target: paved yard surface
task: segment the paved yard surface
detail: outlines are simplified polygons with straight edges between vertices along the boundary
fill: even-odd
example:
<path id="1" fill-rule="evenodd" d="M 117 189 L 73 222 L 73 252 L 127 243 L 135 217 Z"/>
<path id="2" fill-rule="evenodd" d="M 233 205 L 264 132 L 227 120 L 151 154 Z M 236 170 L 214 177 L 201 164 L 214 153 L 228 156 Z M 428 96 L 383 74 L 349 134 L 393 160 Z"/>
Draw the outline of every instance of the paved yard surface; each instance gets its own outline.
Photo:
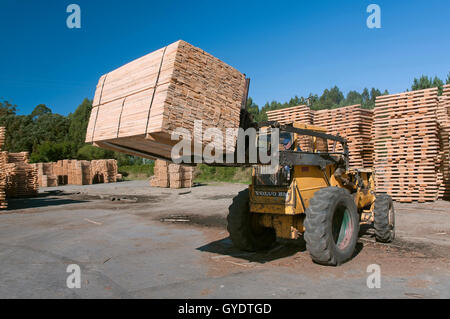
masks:
<path id="1" fill-rule="evenodd" d="M 369 231 L 360 240 L 356 256 L 349 262 L 339 267 L 326 267 L 315 264 L 311 261 L 302 241 L 278 243 L 265 253 L 243 253 L 233 248 L 226 232 L 226 211 L 232 199 L 246 185 L 228 184 L 213 184 L 178 190 L 151 188 L 145 180 L 119 183 L 84 186 L 69 186 L 42 189 L 39 198 L 12 200 L 6 213 L 0 215 L 0 298 L 30 297 L 35 298 L 304 298 L 328 297 L 333 298 L 450 298 L 450 201 L 424 204 L 396 204 L 397 218 L 397 240 L 389 245 L 375 243 Z M 69 289 L 66 285 L 69 264 L 78 264 L 81 268 L 81 289 Z M 366 284 L 369 264 L 378 264 L 381 268 L 381 288 L 369 289 Z"/>

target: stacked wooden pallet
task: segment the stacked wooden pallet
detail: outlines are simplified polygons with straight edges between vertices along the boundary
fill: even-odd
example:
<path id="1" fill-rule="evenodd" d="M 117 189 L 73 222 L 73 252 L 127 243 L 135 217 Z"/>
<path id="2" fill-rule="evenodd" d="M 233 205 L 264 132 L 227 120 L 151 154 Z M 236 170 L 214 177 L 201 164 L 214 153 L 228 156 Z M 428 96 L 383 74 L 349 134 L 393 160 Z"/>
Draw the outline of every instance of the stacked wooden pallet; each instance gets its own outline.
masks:
<path id="1" fill-rule="evenodd" d="M 394 200 L 405 202 L 417 201 L 421 202 L 437 200 L 439 194 L 439 183 L 437 174 L 439 170 L 437 161 L 439 150 L 438 128 L 436 114 L 438 102 L 438 88 L 421 90 L 377 97 L 374 113 L 375 174 L 377 192 L 385 192 L 390 194 Z"/>
<path id="2" fill-rule="evenodd" d="M 0 209 L 7 209 L 6 188 L 6 172 L 7 156 L 7 152 L 0 152 Z M 0 149 L 1 150 L 5 142 L 5 138 L 6 132 L 5 127 L 0 127 Z"/>
<path id="3" fill-rule="evenodd" d="M 439 169 L 437 177 L 439 186 L 439 197 L 445 199 L 450 199 L 450 85 L 445 85 L 443 95 L 439 97 L 438 107 L 436 112 L 437 116 L 439 135 L 439 141 L 440 147 L 438 161 Z"/>
<path id="4" fill-rule="evenodd" d="M 0 209 L 5 209 L 7 208 L 6 189 L 6 169 L 8 157 L 7 152 L 0 152 Z"/>
<path id="5" fill-rule="evenodd" d="M 281 109 L 269 111 L 266 112 L 269 121 L 276 121 L 282 124 L 290 124 L 296 122 L 307 124 L 313 124 L 314 116 L 314 111 L 309 108 L 308 106 L 304 105 L 300 105 L 298 106 Z"/>
<path id="6" fill-rule="evenodd" d="M 22 152 L 20 153 L 7 153 L 6 176 L 6 196 L 11 198 L 36 196 L 38 191 L 38 178 L 36 168 L 28 163 L 28 152 Z"/>
<path id="7" fill-rule="evenodd" d="M 53 164 L 55 163 L 37 163 L 33 164 L 30 164 L 34 166 L 37 172 L 38 178 L 38 183 L 40 187 L 51 187 L 58 186 L 58 178 L 53 172 Z"/>
<path id="8" fill-rule="evenodd" d="M 313 124 L 322 127 L 326 129 L 328 134 L 339 135 L 347 139 L 348 143 L 350 159 L 350 168 L 371 168 L 373 165 L 373 153 L 374 149 L 371 134 L 373 122 L 373 110 L 362 109 L 360 105 L 353 105 L 334 109 L 328 109 L 315 111 Z M 342 151 L 341 145 L 337 143 L 335 151 Z M 328 149 L 332 152 L 333 142 L 329 141 Z"/>
<path id="9" fill-rule="evenodd" d="M 175 164 L 170 164 L 168 168 L 169 176 L 169 183 L 170 188 L 188 188 L 192 187 L 193 171 L 193 167 Z"/>
<path id="10" fill-rule="evenodd" d="M 154 170 L 154 174 L 153 176 L 150 180 L 150 185 L 153 187 L 160 187 L 165 188 L 169 187 L 169 177 L 168 170 L 169 162 L 162 160 L 157 160 L 155 161 Z"/>
<path id="11" fill-rule="evenodd" d="M 96 176 L 98 176 L 100 181 L 104 183 L 115 183 L 117 180 L 118 169 L 117 162 L 118 161 L 111 159 L 107 160 L 95 160 L 91 161 L 90 173 L 92 180 L 96 180 Z"/>
<path id="12" fill-rule="evenodd" d="M 39 185 L 42 187 L 52 187 L 69 184 L 74 185 L 86 185 L 98 183 L 109 183 L 117 181 L 118 170 L 117 161 L 112 159 L 105 159 L 92 161 L 78 160 L 62 160 L 50 163 L 39 163 L 33 164 L 35 167 L 37 172 Z"/>
<path id="13" fill-rule="evenodd" d="M 239 128 L 241 106 L 246 95 L 247 85 L 245 75 L 204 51 L 181 40 L 131 62 L 101 77 L 98 83 L 93 102 L 93 106 L 86 135 L 86 142 L 108 149 L 149 158 L 160 157 L 170 159 L 172 146 L 178 142 L 171 140 L 171 133 L 178 128 L 187 129 L 197 142 L 202 131 L 194 132 L 194 120 L 202 120 L 203 130 L 210 128 L 219 128 L 226 137 L 226 128 Z M 233 144 L 226 152 L 234 153 L 236 136 Z M 217 139 L 214 144 L 219 147 L 223 142 Z M 203 141 L 202 147 L 210 142 Z"/>
<path id="14" fill-rule="evenodd" d="M 154 168 L 154 175 L 150 181 L 150 185 L 154 187 L 173 188 L 189 188 L 192 186 L 193 174 L 193 167 L 186 166 L 184 165 L 174 164 L 161 160 L 156 160 Z"/>
<path id="15" fill-rule="evenodd" d="M 5 127 L 0 127 L 0 150 L 2 149 L 4 144 L 5 144 L 6 132 L 6 131 Z"/>
<path id="16" fill-rule="evenodd" d="M 91 162 L 83 160 L 79 161 L 80 160 L 73 160 L 68 163 L 67 179 L 67 183 L 71 185 L 88 185 L 94 183 L 102 183 L 105 181 L 101 179 L 97 180 L 97 179 L 94 180 L 95 177 L 91 175 Z"/>

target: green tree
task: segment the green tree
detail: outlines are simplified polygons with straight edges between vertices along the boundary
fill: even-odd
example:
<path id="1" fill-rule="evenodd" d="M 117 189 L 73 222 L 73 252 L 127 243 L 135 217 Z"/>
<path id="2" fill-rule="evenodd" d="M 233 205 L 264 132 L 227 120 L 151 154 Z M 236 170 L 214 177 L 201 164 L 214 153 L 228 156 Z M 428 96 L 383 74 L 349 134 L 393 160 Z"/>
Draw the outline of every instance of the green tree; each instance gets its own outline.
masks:
<path id="1" fill-rule="evenodd" d="M 413 84 L 411 87 L 412 90 L 420 90 L 429 88 L 438 87 L 440 95 L 442 92 L 444 82 L 436 76 L 434 78 L 423 75 L 418 79 L 414 77 Z"/>
<path id="2" fill-rule="evenodd" d="M 92 107 L 92 101 L 86 98 L 85 98 L 81 104 L 77 108 L 74 113 L 69 114 L 68 119 L 69 117 L 70 124 L 68 130 L 68 136 L 69 140 L 74 142 L 77 148 L 81 148 L 85 142 L 86 132 L 87 128 Z"/>
<path id="3" fill-rule="evenodd" d="M 45 141 L 38 145 L 33 152 L 30 157 L 30 161 L 35 163 L 38 162 L 52 162 L 57 161 L 63 159 L 70 159 L 75 150 L 74 149 L 74 144 L 70 143 L 66 141 L 62 142 L 58 142 Z"/>

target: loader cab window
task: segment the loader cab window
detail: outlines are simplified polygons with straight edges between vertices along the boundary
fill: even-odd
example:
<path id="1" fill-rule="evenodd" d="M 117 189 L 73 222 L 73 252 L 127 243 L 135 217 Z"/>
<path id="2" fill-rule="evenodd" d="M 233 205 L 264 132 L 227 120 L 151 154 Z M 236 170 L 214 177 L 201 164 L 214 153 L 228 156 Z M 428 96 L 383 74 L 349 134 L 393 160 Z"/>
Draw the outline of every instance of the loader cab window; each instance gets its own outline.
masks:
<path id="1" fill-rule="evenodd" d="M 292 133 L 285 132 L 281 132 L 280 135 L 280 143 L 279 141 L 280 146 L 280 150 L 292 150 L 294 145 L 294 138 Z"/>

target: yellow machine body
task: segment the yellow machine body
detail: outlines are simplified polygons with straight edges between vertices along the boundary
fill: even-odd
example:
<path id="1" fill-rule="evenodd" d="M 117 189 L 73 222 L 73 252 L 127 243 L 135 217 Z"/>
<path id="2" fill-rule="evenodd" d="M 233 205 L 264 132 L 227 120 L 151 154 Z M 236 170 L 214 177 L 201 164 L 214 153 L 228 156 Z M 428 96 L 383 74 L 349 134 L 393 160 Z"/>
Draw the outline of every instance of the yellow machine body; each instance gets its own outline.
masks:
<path id="1" fill-rule="evenodd" d="M 283 186 L 258 186 L 255 181 L 258 177 L 254 167 L 253 172 L 253 183 L 249 186 L 250 206 L 250 211 L 253 215 L 254 222 L 264 227 L 274 228 L 277 236 L 281 238 L 296 239 L 304 230 L 303 222 L 305 217 L 305 212 L 309 205 L 310 200 L 318 190 L 331 186 L 339 187 L 348 189 L 353 196 L 357 207 L 361 214 L 362 221 L 372 219 L 373 203 L 375 199 L 373 178 L 371 170 L 337 171 L 337 165 L 329 165 L 323 168 L 316 166 L 297 165 L 292 168 L 290 184 Z M 324 128 L 305 124 L 294 123 L 294 127 L 321 132 L 326 132 Z M 317 152 L 319 140 L 312 136 L 312 152 Z M 294 139 L 297 143 L 298 138 L 294 134 Z"/>

